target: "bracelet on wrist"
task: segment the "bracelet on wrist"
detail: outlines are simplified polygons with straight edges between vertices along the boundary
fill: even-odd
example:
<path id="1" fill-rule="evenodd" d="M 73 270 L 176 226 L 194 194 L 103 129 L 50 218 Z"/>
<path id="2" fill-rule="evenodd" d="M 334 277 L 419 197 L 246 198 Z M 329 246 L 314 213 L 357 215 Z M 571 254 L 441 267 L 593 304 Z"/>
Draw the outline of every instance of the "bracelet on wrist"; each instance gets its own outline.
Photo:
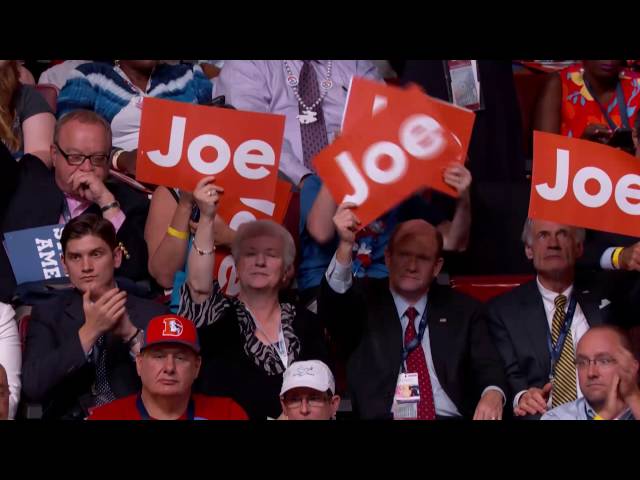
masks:
<path id="1" fill-rule="evenodd" d="M 195 240 L 191 243 L 194 249 L 199 255 L 203 256 L 207 255 L 211 255 L 216 251 L 215 244 L 211 250 L 202 250 L 196 245 Z"/>
<path id="2" fill-rule="evenodd" d="M 118 201 L 114 201 L 114 202 L 108 204 L 102 207 L 101 206 L 101 211 L 103 214 L 110 209 L 115 208 L 119 208 L 120 206 L 119 202 Z"/>
<path id="3" fill-rule="evenodd" d="M 116 149 L 112 155 L 111 164 L 112 162 L 112 168 L 117 171 L 125 171 L 118 167 L 117 161 L 119 157 L 124 151 L 123 149 Z"/>
<path id="4" fill-rule="evenodd" d="M 142 330 L 140 328 L 136 328 L 136 332 L 127 340 L 126 344 L 127 346 L 131 346 L 131 343 L 135 340 L 138 335 Z"/>

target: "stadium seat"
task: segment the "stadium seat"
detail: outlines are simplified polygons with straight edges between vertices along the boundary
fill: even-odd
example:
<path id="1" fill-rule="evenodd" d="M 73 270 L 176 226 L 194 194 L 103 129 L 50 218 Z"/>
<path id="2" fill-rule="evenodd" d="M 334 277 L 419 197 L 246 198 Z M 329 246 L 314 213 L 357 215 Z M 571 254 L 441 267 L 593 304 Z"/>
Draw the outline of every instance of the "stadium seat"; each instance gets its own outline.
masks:
<path id="1" fill-rule="evenodd" d="M 509 291 L 528 281 L 533 279 L 533 275 L 493 275 L 491 276 L 456 276 L 451 278 L 451 287 L 480 301 L 485 302 L 496 296 Z"/>

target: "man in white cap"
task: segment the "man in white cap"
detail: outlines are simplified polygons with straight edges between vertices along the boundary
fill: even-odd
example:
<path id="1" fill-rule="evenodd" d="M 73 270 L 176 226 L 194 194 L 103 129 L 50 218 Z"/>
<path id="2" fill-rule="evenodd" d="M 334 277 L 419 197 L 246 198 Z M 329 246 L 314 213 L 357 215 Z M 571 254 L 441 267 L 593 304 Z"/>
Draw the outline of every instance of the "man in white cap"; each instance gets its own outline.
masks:
<path id="1" fill-rule="evenodd" d="M 294 362 L 288 367 L 283 376 L 283 382 L 280 397 L 283 413 L 280 419 L 299 420 L 327 420 L 334 419 L 340 403 L 340 397 L 335 394 L 335 381 L 332 373 L 326 364 L 318 360 Z"/>

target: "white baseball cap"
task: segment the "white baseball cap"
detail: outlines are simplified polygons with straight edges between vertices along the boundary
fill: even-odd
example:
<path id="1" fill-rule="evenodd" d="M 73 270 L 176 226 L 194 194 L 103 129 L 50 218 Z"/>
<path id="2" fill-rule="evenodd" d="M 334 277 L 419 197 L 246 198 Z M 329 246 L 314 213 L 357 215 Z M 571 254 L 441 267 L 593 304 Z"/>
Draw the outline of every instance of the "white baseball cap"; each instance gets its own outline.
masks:
<path id="1" fill-rule="evenodd" d="M 335 394 L 335 383 L 333 375 L 328 366 L 320 360 L 310 360 L 308 361 L 299 361 L 291 364 L 284 373 L 283 378 L 283 382 L 280 394 L 281 396 L 288 391 L 294 388 L 305 387 L 324 392 L 330 390 L 332 394 Z"/>

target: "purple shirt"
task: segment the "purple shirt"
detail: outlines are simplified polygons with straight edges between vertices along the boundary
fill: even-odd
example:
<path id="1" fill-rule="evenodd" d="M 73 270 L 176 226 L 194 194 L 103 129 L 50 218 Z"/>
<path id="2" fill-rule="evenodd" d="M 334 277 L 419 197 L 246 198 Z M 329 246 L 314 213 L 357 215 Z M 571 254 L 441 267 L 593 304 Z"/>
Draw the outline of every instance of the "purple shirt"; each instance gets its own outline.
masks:
<path id="1" fill-rule="evenodd" d="M 303 176 L 312 173 L 303 163 L 303 156 L 299 121 L 296 117 L 299 113 L 299 105 L 293 90 L 286 82 L 287 74 L 283 60 L 263 60 L 241 61 L 226 61 L 214 86 L 214 96 L 224 95 L 226 102 L 241 110 L 280 114 L 286 116 L 284 138 L 279 170 L 297 186 Z M 374 63 L 367 60 L 333 60 L 331 78 L 333 85 L 324 99 L 322 105 L 329 143 L 331 143 L 340 129 L 348 89 L 352 75 L 383 81 Z M 320 81 L 326 77 L 327 60 L 311 62 Z M 302 67 L 302 60 L 287 60 L 293 75 L 298 76 Z"/>

